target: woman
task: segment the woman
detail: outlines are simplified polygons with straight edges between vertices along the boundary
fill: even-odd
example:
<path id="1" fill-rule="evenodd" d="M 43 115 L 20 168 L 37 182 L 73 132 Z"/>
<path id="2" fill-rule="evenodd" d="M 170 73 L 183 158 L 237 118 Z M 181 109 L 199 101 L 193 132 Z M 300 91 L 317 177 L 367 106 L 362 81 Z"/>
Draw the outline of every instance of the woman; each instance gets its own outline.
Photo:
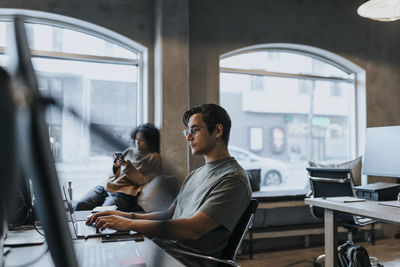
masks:
<path id="1" fill-rule="evenodd" d="M 131 134 L 131 138 L 134 144 L 134 148 L 129 148 L 122 153 L 123 156 L 118 158 L 114 155 L 113 174 L 108 180 L 105 187 L 98 186 L 88 193 L 79 201 L 75 204 L 75 210 L 90 210 L 98 206 L 102 206 L 116 205 L 118 210 L 127 211 L 136 211 L 141 209 L 137 204 L 137 198 L 144 185 L 152 180 L 157 175 L 161 173 L 162 169 L 162 163 L 160 153 L 160 138 L 159 131 L 152 123 L 146 123 L 135 128 Z"/>

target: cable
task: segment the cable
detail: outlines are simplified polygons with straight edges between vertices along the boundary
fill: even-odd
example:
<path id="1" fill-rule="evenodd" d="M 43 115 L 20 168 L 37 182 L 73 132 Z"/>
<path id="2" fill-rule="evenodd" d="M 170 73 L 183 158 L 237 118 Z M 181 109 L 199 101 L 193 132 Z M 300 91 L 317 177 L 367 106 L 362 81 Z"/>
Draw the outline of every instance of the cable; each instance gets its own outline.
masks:
<path id="1" fill-rule="evenodd" d="M 33 208 L 31 208 L 30 211 L 31 216 L 32 220 L 32 224 L 34 228 L 40 235 L 45 236 L 45 234 L 40 231 L 35 224 L 35 220 L 33 212 Z"/>
<path id="2" fill-rule="evenodd" d="M 32 261 L 18 265 L 7 265 L 9 267 L 21 267 L 30 266 L 35 263 L 39 261 L 40 259 L 41 261 L 41 258 L 45 256 L 49 250 L 49 249 L 47 246 L 46 248 L 41 255 L 40 255 L 35 259 L 32 260 Z M 4 262 L 5 267 L 6 265 L 7 257 L 6 258 Z M 12 254 L 12 249 L 11 252 Z M 7 256 L 8 254 L 9 254 L 8 252 Z"/>
<path id="3" fill-rule="evenodd" d="M 28 205 L 28 203 L 27 203 L 24 195 L 26 195 L 21 191 L 24 189 L 18 189 L 16 196 L 16 201 L 20 201 L 21 202 L 21 206 L 20 204 L 15 212 L 14 210 L 12 217 L 16 216 L 20 216 L 19 213 L 24 212 L 25 209 L 27 213 L 22 216 L 24 217 L 15 222 L 15 224 L 10 223 L 9 225 L 10 229 L 20 226 L 26 223 L 28 218 L 30 215 L 30 211 L 32 207 L 32 205 Z"/>
<path id="4" fill-rule="evenodd" d="M 32 224 L 34 228 L 40 235 L 45 236 L 45 234 L 40 231 L 35 224 L 35 220 L 33 211 L 34 211 L 32 204 L 30 205 L 27 204 L 22 194 L 21 190 L 20 189 L 18 193 L 22 196 L 19 197 L 21 198 L 23 203 L 23 207 L 24 207 L 28 208 L 28 212 L 26 216 L 25 217 L 25 221 L 27 217 L 30 217 L 32 221 Z"/>
<path id="5" fill-rule="evenodd" d="M 45 236 L 45 234 L 41 232 L 40 231 L 35 224 L 35 222 L 33 222 L 33 226 L 34 228 L 40 235 Z"/>

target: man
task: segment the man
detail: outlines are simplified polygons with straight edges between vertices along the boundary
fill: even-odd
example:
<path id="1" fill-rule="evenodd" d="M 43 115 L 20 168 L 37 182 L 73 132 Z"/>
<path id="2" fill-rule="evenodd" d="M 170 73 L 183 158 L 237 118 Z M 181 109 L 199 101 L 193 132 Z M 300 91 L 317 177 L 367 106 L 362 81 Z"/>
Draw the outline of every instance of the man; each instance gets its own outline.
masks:
<path id="1" fill-rule="evenodd" d="M 185 180 L 176 199 L 170 207 L 164 211 L 144 214 L 115 211 L 108 211 L 95 214 L 88 220 L 88 224 L 95 223 L 97 229 L 111 228 L 119 230 L 134 230 L 147 236 L 170 240 L 174 240 L 170 245 L 192 249 L 201 253 L 218 257 L 227 244 L 229 237 L 240 217 L 249 204 L 251 196 L 251 191 L 248 179 L 244 171 L 234 158 L 230 157 L 227 146 L 228 144 L 231 125 L 230 117 L 222 107 L 214 104 L 206 104 L 190 108 L 183 116 L 183 122 L 187 128 L 184 133 L 193 154 L 203 155 L 207 164 L 190 173 Z M 210 264 L 204 262 L 200 265 Z M 191 260 L 190 265 L 195 264 Z"/>

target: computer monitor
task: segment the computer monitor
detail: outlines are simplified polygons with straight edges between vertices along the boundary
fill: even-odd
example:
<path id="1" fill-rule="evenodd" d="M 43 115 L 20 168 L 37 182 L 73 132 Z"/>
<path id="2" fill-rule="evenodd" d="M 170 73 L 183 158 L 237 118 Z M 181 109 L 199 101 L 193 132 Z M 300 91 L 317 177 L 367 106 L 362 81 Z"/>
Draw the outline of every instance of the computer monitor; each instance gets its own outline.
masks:
<path id="1" fill-rule="evenodd" d="M 31 212 L 32 204 L 32 196 L 29 181 L 22 176 L 22 171 L 19 165 L 16 154 L 16 149 L 15 114 L 16 110 L 12 96 L 12 92 L 11 79 L 8 73 L 4 69 L 0 67 L 0 120 L 2 123 L 2 129 L 0 133 L 0 147 L 4 150 L 0 157 L 0 169 L 2 170 L 0 196 L 0 217 L 1 224 L 0 231 L 0 235 L 6 232 L 7 225 L 9 229 L 15 226 L 19 226 L 32 220 Z"/>
<path id="2" fill-rule="evenodd" d="M 366 139 L 364 159 L 363 170 L 363 174 L 376 176 L 393 177 L 400 177 L 400 166 L 399 162 L 400 156 L 400 126 L 388 126 L 384 127 L 372 127 L 366 129 Z"/>
<path id="3" fill-rule="evenodd" d="M 13 90 L 13 95 L 16 105 L 16 118 L 15 116 L 16 130 L 17 162 L 20 162 L 24 173 L 32 182 L 35 199 L 35 209 L 42 224 L 44 229 L 47 244 L 55 266 L 78 266 L 75 256 L 70 233 L 63 204 L 56 170 L 52 154 L 50 148 L 49 137 L 44 117 L 45 108 L 41 100 L 36 78 L 31 61 L 29 48 L 24 23 L 24 17 L 18 16 L 14 16 L 13 22 L 11 38 L 8 38 L 6 50 L 10 60 L 8 64 L 10 74 L 12 78 Z"/>
<path id="4" fill-rule="evenodd" d="M 16 166 L 15 125 L 15 108 L 13 104 L 11 88 L 11 80 L 9 74 L 4 69 L 0 67 L 0 120 L 2 125 L 0 132 L 0 146 L 2 149 L 2 153 L 0 153 L 0 168 L 2 171 L 2 175 L 0 175 L 0 235 L 1 241 L 7 229 L 8 219 L 10 211 L 10 200 L 14 193 L 14 183 L 16 175 Z"/>

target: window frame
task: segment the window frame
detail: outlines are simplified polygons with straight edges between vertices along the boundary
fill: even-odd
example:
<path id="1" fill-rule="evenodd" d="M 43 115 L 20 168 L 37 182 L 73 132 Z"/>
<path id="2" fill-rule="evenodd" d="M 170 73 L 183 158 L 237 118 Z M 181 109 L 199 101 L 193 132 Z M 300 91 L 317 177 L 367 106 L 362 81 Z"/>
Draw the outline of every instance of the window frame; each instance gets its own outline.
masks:
<path id="1" fill-rule="evenodd" d="M 366 121 L 366 74 L 365 70 L 347 59 L 331 52 L 315 47 L 305 45 L 286 43 L 270 43 L 250 46 L 234 50 L 220 55 L 219 62 L 223 59 L 242 54 L 263 51 L 275 51 L 295 53 L 315 58 L 321 61 L 325 62 L 338 68 L 349 74 L 354 74 L 354 79 L 348 79 L 340 77 L 326 77 L 317 75 L 297 74 L 277 72 L 273 72 L 261 70 L 255 70 L 219 67 L 220 73 L 228 73 L 280 77 L 313 80 L 338 81 L 354 83 L 354 93 L 352 96 L 352 100 L 355 106 L 352 110 L 349 123 L 351 132 L 350 141 L 352 145 L 351 152 L 351 159 L 364 154 Z M 366 184 L 367 180 L 366 175 L 362 175 L 362 184 Z"/>

